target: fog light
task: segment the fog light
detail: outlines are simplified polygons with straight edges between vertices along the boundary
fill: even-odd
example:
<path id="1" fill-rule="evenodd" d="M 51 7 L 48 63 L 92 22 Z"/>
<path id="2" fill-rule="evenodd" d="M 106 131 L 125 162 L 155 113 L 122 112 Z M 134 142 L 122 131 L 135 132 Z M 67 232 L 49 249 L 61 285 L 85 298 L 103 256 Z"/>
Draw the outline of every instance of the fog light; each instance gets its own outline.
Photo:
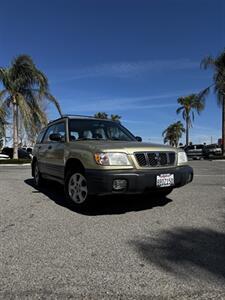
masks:
<path id="1" fill-rule="evenodd" d="M 120 191 L 118 190 L 123 190 L 127 188 L 127 181 L 124 179 L 116 179 L 114 180 L 113 181 L 113 190 Z"/>

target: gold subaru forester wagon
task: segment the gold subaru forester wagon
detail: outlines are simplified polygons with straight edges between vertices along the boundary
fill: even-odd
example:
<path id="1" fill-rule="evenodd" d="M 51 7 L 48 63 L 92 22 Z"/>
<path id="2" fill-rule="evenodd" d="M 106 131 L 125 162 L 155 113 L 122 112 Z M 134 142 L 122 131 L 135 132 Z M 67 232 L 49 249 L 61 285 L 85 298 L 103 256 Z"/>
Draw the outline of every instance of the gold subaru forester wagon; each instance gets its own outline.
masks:
<path id="1" fill-rule="evenodd" d="M 128 194 L 143 193 L 147 191 L 151 191 L 163 196 L 167 195 L 175 188 L 180 187 L 192 181 L 193 177 L 193 169 L 188 165 L 187 156 L 183 150 L 172 147 L 142 142 L 140 137 L 136 137 L 118 122 L 82 116 L 66 116 L 49 123 L 47 127 L 40 132 L 33 152 L 32 167 L 32 173 L 36 186 L 42 185 L 43 180 L 48 179 L 59 182 L 64 185 L 66 196 L 78 206 L 85 206 L 92 195 L 123 194 Z"/>

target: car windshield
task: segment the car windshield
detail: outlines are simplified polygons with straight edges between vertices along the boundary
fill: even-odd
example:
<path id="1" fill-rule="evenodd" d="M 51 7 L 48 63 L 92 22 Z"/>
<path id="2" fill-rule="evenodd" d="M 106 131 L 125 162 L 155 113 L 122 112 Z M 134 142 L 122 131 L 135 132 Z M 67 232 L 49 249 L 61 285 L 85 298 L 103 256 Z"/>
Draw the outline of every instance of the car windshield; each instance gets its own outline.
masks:
<path id="1" fill-rule="evenodd" d="M 117 122 L 111 121 L 88 119 L 71 119 L 69 123 L 70 141 L 83 140 L 103 140 L 126 141 L 136 141 L 135 137 L 125 128 L 121 124 Z"/>

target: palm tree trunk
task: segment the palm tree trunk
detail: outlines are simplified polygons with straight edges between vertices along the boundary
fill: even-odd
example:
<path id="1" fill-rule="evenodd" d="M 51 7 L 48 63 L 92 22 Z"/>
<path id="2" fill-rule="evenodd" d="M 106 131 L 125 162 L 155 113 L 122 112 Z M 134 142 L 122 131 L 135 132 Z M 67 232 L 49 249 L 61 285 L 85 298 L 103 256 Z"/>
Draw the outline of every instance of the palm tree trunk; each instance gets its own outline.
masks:
<path id="1" fill-rule="evenodd" d="M 18 159 L 18 110 L 16 100 L 14 97 L 13 102 L 13 157 L 14 159 Z"/>
<path id="2" fill-rule="evenodd" d="M 225 155 L 225 96 L 223 97 L 222 108 L 222 151 L 224 157 Z"/>
<path id="3" fill-rule="evenodd" d="M 187 117 L 186 119 L 186 146 L 188 146 L 189 142 L 189 121 Z"/>

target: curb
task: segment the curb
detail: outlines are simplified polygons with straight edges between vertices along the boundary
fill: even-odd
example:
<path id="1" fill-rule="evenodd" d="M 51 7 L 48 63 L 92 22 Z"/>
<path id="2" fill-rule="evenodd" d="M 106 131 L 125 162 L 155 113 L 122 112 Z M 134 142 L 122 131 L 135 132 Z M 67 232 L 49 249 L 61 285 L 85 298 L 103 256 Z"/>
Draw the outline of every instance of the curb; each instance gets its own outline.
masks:
<path id="1" fill-rule="evenodd" d="M 25 163 L 27 164 L 0 164 L 0 168 L 2 166 L 6 166 L 4 167 L 9 166 L 11 167 L 16 166 L 28 166 L 32 165 L 29 163 Z"/>

